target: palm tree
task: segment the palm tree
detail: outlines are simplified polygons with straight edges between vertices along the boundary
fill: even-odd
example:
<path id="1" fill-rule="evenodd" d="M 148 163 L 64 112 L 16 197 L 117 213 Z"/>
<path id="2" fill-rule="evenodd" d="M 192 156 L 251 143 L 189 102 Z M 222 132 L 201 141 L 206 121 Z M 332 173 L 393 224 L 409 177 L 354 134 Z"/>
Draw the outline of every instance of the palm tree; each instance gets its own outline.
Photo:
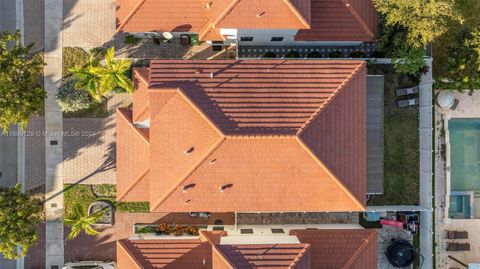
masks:
<path id="1" fill-rule="evenodd" d="M 90 54 L 89 60 L 85 66 L 71 69 L 70 72 L 79 80 L 75 85 L 75 89 L 83 89 L 88 91 L 94 100 L 98 102 L 111 91 L 120 88 L 130 93 L 133 92 L 134 88 L 132 80 L 126 75 L 131 66 L 131 61 L 124 59 L 115 59 L 114 48 L 112 47 L 107 50 L 105 57 L 105 63 L 102 65 L 96 60 L 93 54 Z"/>
<path id="2" fill-rule="evenodd" d="M 114 50 L 113 46 L 107 50 L 105 58 L 105 65 L 101 67 L 98 71 L 101 81 L 100 85 L 102 90 L 101 92 L 105 94 L 117 88 L 121 88 L 130 93 L 133 92 L 134 88 L 133 83 L 131 79 L 127 77 L 126 73 L 130 70 L 131 64 L 131 60 L 119 59 L 115 59 Z"/>
<path id="3" fill-rule="evenodd" d="M 94 59 L 93 55 L 90 55 L 86 65 L 82 67 L 76 67 L 68 70 L 76 77 L 77 81 L 75 84 L 75 89 L 80 90 L 84 90 L 88 91 L 92 98 L 98 102 L 101 101 L 102 96 L 99 91 L 101 80 L 100 76 L 98 74 L 99 70 L 98 63 L 99 62 Z"/>
<path id="4" fill-rule="evenodd" d="M 69 240 L 73 239 L 79 235 L 83 231 L 88 235 L 97 235 L 99 232 L 92 227 L 96 222 L 102 218 L 106 211 L 107 210 L 102 210 L 91 215 L 88 214 L 88 210 L 84 207 L 78 203 L 74 205 L 71 218 L 65 220 L 65 224 L 71 227 L 71 230 L 67 238 Z"/>

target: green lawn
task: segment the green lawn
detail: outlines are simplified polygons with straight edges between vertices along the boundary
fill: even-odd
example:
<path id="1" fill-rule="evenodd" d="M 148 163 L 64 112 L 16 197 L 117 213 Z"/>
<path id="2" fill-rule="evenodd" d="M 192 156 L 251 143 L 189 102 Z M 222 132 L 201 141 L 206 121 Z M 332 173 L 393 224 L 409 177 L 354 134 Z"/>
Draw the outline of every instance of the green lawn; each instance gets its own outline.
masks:
<path id="1" fill-rule="evenodd" d="M 96 194 L 107 195 L 103 196 L 96 197 L 92 191 L 92 185 L 73 185 L 65 184 L 64 187 L 64 198 L 65 218 L 70 218 L 73 208 L 76 203 L 80 203 L 83 207 L 87 207 L 93 202 L 97 200 L 107 200 L 111 201 L 114 205 L 117 212 L 144 213 L 149 213 L 149 202 L 115 202 L 116 186 L 107 184 L 99 185 L 94 185 L 93 187 Z"/>
<path id="2" fill-rule="evenodd" d="M 375 65 L 369 67 L 369 73 L 374 74 L 383 74 L 385 78 L 384 103 L 384 195 L 376 195 L 370 200 L 369 205 L 411 205 L 418 204 L 419 198 L 419 136 L 418 132 L 419 120 L 419 113 L 417 108 L 407 108 L 397 109 L 396 104 L 395 89 L 413 86 L 419 82 L 413 77 L 395 73 L 391 65 Z"/>

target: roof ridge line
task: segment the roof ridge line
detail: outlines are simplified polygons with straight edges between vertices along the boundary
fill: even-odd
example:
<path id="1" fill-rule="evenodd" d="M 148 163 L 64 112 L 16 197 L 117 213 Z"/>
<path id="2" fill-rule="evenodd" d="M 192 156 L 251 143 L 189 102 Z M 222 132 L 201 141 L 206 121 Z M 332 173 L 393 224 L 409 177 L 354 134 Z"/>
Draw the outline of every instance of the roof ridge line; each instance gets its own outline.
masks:
<path id="1" fill-rule="evenodd" d="M 289 269 L 294 269 L 297 264 L 297 263 L 301 258 L 305 256 L 305 254 L 311 247 L 311 245 L 309 244 L 305 244 L 305 245 L 301 251 L 295 258 L 291 263 L 288 268 Z"/>
<path id="2" fill-rule="evenodd" d="M 299 11 L 295 5 L 289 0 L 283 0 L 283 1 L 292 11 L 295 15 L 307 29 L 311 29 L 311 25 L 304 17 Z"/>
<path id="3" fill-rule="evenodd" d="M 146 168 L 146 169 L 140 176 L 136 178 L 124 192 L 123 194 L 122 194 L 117 197 L 117 200 L 121 201 L 141 180 L 142 179 L 149 173 L 150 169 L 148 168 Z"/>
<path id="4" fill-rule="evenodd" d="M 350 0 L 342 0 L 347 9 L 352 15 L 360 24 L 362 26 L 369 36 L 374 37 L 375 37 L 375 35 L 363 18 L 356 10 L 357 9 L 353 8 L 350 2 Z"/>
<path id="5" fill-rule="evenodd" d="M 203 158 L 200 159 L 199 162 L 186 172 L 177 182 L 177 184 L 175 184 L 170 188 L 166 194 L 162 196 L 155 202 L 151 208 L 151 211 L 155 211 L 175 190 L 175 189 L 188 179 L 188 177 L 196 171 L 209 156 L 214 152 L 215 152 L 218 147 L 226 140 L 224 136 L 222 136 L 206 153 Z"/>
<path id="6" fill-rule="evenodd" d="M 138 261 L 135 257 L 131 255 L 130 251 L 126 246 L 124 242 L 125 241 L 129 240 L 127 239 L 119 239 L 121 240 L 117 240 L 117 242 L 126 253 L 128 257 L 131 261 L 135 263 L 136 267 L 137 265 L 139 269 L 142 268 L 140 261 Z"/>
<path id="7" fill-rule="evenodd" d="M 150 72 L 149 68 L 147 68 L 135 67 L 134 69 L 133 67 L 134 76 L 134 78 L 136 74 L 137 75 L 140 81 L 144 83 L 147 87 L 148 89 L 149 85 L 149 84 L 147 80 L 145 80 L 145 79 L 139 70 L 142 69 L 147 70 L 150 76 Z"/>
<path id="8" fill-rule="evenodd" d="M 185 94 L 181 88 L 177 88 L 177 93 L 178 93 L 198 112 L 202 118 L 204 118 L 221 137 L 211 148 L 199 162 L 186 172 L 180 179 L 177 184 L 170 188 L 167 193 L 159 198 L 155 204 L 151 207 L 151 211 L 155 211 L 160 205 L 162 203 L 174 192 L 176 188 L 184 182 L 207 158 L 224 142 L 226 138 L 222 131 L 218 128 L 214 122 L 210 120 L 196 104 Z"/>
<path id="9" fill-rule="evenodd" d="M 300 145 L 321 167 L 327 174 L 340 188 L 340 189 L 344 191 L 347 196 L 351 198 L 352 201 L 359 207 L 360 211 L 365 211 L 365 205 L 364 205 L 358 201 L 357 197 L 351 193 L 349 189 L 336 177 L 333 173 L 311 150 L 302 140 L 300 137 L 296 136 L 296 140 Z"/>
<path id="10" fill-rule="evenodd" d="M 135 14 L 146 1 L 147 0 L 140 0 L 140 1 L 132 10 L 127 16 L 124 21 L 120 23 L 116 30 L 117 33 L 121 31 L 122 29 L 129 21 Z"/>
<path id="11" fill-rule="evenodd" d="M 150 108 L 146 106 L 142 111 L 140 114 L 138 114 L 136 119 L 135 120 L 132 116 L 132 121 L 135 122 L 137 122 L 141 116 L 143 116 L 149 109 Z"/>
<path id="12" fill-rule="evenodd" d="M 335 90 L 327 99 L 324 103 L 323 102 L 312 115 L 305 122 L 299 129 L 295 135 L 300 136 L 310 124 L 311 122 L 315 120 L 324 109 L 335 99 L 339 92 L 341 92 L 345 87 L 353 78 L 366 63 L 363 60 L 362 62 L 358 64 L 355 68 L 339 86 Z"/>
<path id="13" fill-rule="evenodd" d="M 225 265 L 229 267 L 229 269 L 237 269 L 237 267 L 232 264 L 224 254 L 220 251 L 216 245 L 212 245 L 212 251 L 215 252 L 224 263 Z"/>
<path id="14" fill-rule="evenodd" d="M 138 129 L 124 114 L 122 110 L 123 110 L 122 108 L 118 108 L 115 110 L 117 110 L 122 118 L 127 121 L 130 127 L 134 129 L 134 131 L 138 133 L 144 141 L 145 142 L 149 145 L 150 144 L 149 140 L 145 135 L 145 134 L 138 130 Z M 133 114 L 132 116 L 132 121 L 133 119 Z"/>
<path id="15" fill-rule="evenodd" d="M 221 129 L 203 112 L 203 110 L 198 107 L 194 101 L 190 99 L 188 95 L 180 88 L 177 88 L 178 93 L 198 112 L 201 116 L 203 118 L 207 121 L 207 123 L 213 127 L 217 132 L 220 136 L 225 137 L 225 135 Z"/>
<path id="16" fill-rule="evenodd" d="M 204 27 L 204 30 L 203 27 L 199 34 L 199 38 L 202 39 L 207 36 L 207 35 L 211 30 L 212 28 L 216 28 L 216 24 L 217 24 L 226 17 L 227 14 L 231 12 L 232 9 L 242 0 L 233 0 L 221 14 L 215 19 L 214 20 L 210 19 Z"/>
<path id="17" fill-rule="evenodd" d="M 362 239 L 364 240 L 360 246 L 350 258 L 347 262 L 342 268 L 342 269 L 346 269 L 350 268 L 353 263 L 360 255 L 365 249 L 371 241 L 377 232 L 375 231 L 377 230 L 373 230 L 373 232 L 370 232 L 366 239 Z"/>

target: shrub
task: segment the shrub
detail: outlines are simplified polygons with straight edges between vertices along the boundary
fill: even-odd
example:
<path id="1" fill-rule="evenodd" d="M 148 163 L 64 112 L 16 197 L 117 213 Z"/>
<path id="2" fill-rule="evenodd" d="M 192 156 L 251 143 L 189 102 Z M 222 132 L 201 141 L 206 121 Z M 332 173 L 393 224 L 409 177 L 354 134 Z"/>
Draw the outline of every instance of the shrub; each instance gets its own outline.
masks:
<path id="1" fill-rule="evenodd" d="M 184 229 L 181 225 L 177 224 L 176 224 L 173 231 L 173 235 L 175 236 L 179 236 L 183 235 L 184 231 Z"/>
<path id="2" fill-rule="evenodd" d="M 133 45 L 137 44 L 140 40 L 140 38 L 138 38 L 131 34 L 127 34 L 124 39 L 124 43 L 129 45 Z"/>
<path id="3" fill-rule="evenodd" d="M 318 51 L 314 51 L 312 52 L 311 52 L 307 54 L 307 58 L 321 58 L 322 56 Z"/>
<path id="4" fill-rule="evenodd" d="M 354 58 L 365 58 L 366 56 L 366 54 L 362 51 L 356 51 L 352 52 L 349 56 L 349 57 Z"/>
<path id="5" fill-rule="evenodd" d="M 74 79 L 70 78 L 64 80 L 61 85 L 58 91 L 56 96 L 57 102 L 63 112 L 73 112 L 85 109 L 89 107 L 91 103 L 89 95 L 86 91 L 80 90 L 76 90 L 74 86 L 76 82 Z"/>
<path id="6" fill-rule="evenodd" d="M 69 69 L 77 67 L 84 67 L 87 63 L 89 58 L 89 54 L 84 50 L 82 48 L 74 47 L 65 47 L 63 50 L 63 76 L 67 76 L 71 74 L 70 70 Z"/>
<path id="7" fill-rule="evenodd" d="M 168 224 L 164 223 L 163 223 L 159 225 L 159 231 L 164 234 L 170 234 L 170 228 Z"/>
<path id="8" fill-rule="evenodd" d="M 329 54 L 329 58 L 342 58 L 343 56 L 342 52 L 338 51 L 334 51 L 330 53 Z"/>
<path id="9" fill-rule="evenodd" d="M 89 52 L 94 58 L 95 60 L 100 61 L 104 59 L 106 55 L 107 51 L 107 49 L 103 47 L 94 47 L 96 48 L 92 48 Z"/>
<path id="10" fill-rule="evenodd" d="M 399 50 L 394 54 L 394 58 L 392 60 L 396 71 L 400 73 L 408 74 L 418 76 L 420 75 L 421 71 L 425 69 L 426 63 L 424 57 L 424 48 L 404 47 L 404 49 Z"/>
<path id="11" fill-rule="evenodd" d="M 266 52 L 263 56 L 263 58 L 276 58 L 277 56 L 275 53 L 270 51 L 271 52 Z"/>
<path id="12" fill-rule="evenodd" d="M 197 235 L 199 234 L 199 230 L 197 226 L 189 225 L 191 226 L 189 226 L 185 229 L 188 234 L 191 235 Z"/>
<path id="13" fill-rule="evenodd" d="M 301 57 L 299 53 L 297 51 L 291 50 L 284 56 L 287 58 L 299 58 Z"/>

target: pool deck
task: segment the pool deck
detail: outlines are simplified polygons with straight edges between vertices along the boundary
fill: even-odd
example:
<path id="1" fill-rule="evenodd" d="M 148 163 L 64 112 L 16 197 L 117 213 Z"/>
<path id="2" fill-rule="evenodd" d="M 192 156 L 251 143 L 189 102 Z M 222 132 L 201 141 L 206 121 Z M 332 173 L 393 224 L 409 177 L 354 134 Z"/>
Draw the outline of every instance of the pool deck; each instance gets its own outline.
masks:
<path id="1" fill-rule="evenodd" d="M 448 127 L 448 121 L 453 118 L 480 118 L 480 91 L 476 91 L 471 95 L 454 91 L 454 94 L 459 103 L 455 110 L 443 110 L 436 107 L 435 112 L 435 191 L 437 195 L 435 197 L 435 238 L 436 268 L 442 269 L 455 268 L 463 268 L 460 264 L 448 257 L 450 256 L 465 263 L 480 263 L 480 231 L 480 219 L 452 219 L 448 218 L 450 186 L 450 145 Z M 449 240 L 445 239 L 445 235 L 446 231 L 467 231 L 469 235 L 469 239 L 465 240 Z M 455 241 L 457 243 L 464 243 L 468 242 L 470 245 L 470 251 L 462 251 L 452 252 L 446 250 L 447 243 Z"/>

